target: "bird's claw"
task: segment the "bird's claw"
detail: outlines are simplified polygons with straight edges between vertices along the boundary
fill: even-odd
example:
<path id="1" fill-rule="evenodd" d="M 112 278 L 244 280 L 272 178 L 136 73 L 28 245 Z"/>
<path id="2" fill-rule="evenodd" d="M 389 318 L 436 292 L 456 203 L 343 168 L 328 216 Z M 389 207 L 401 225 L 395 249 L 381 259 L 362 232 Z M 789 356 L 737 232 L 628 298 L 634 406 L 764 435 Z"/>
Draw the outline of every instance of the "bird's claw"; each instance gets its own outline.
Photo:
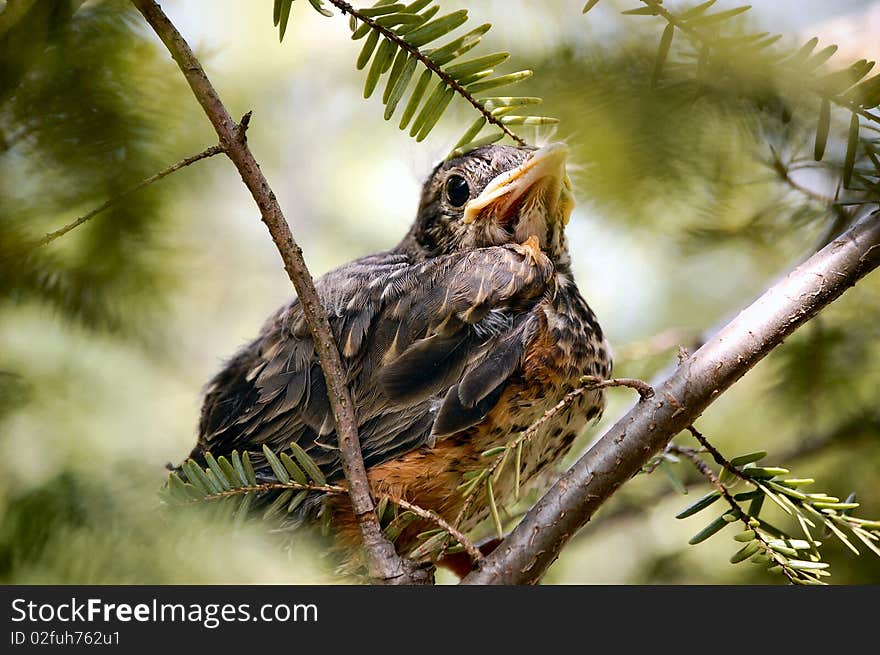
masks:
<path id="1" fill-rule="evenodd" d="M 544 255 L 540 247 L 540 243 L 537 235 L 531 235 L 524 243 L 515 245 L 517 251 L 529 258 L 533 264 L 537 266 L 541 261 Z"/>

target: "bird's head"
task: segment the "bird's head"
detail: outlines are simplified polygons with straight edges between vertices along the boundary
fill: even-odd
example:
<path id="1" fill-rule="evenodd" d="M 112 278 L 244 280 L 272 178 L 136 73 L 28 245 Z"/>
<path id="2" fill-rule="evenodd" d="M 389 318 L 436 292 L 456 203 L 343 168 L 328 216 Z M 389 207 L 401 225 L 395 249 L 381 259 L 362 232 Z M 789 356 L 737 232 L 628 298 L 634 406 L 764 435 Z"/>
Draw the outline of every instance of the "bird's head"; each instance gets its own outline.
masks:
<path id="1" fill-rule="evenodd" d="M 537 236 L 542 250 L 554 261 L 565 254 L 564 228 L 575 205 L 570 181 L 566 172 L 567 148 L 563 143 L 554 143 L 540 148 L 518 147 L 492 145 L 478 148 L 460 157 L 445 161 L 436 167 L 424 185 L 417 218 L 402 246 L 425 257 L 432 257 L 464 249 L 525 242 L 530 236 Z"/>

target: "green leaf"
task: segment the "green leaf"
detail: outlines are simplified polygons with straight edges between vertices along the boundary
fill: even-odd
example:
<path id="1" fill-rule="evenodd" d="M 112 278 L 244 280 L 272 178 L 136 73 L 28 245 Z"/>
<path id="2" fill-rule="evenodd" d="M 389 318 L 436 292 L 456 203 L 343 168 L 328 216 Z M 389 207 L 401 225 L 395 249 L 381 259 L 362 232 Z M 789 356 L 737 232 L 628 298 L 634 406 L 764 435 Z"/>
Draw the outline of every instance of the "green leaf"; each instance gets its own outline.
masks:
<path id="1" fill-rule="evenodd" d="M 405 13 L 400 13 L 378 18 L 375 22 L 379 25 L 389 28 L 401 25 L 403 28 L 397 31 L 398 34 L 405 34 L 426 21 L 424 15 Z"/>
<path id="2" fill-rule="evenodd" d="M 822 88 L 825 95 L 832 96 L 840 94 L 847 90 L 858 82 L 870 71 L 874 63 L 863 59 L 856 62 L 847 68 L 831 73 L 820 78 L 816 82 L 818 86 Z"/>
<path id="3" fill-rule="evenodd" d="M 279 42 L 282 42 L 286 31 L 293 0 L 275 0 L 274 15 L 275 19 L 275 25 L 279 27 Z"/>
<path id="4" fill-rule="evenodd" d="M 356 67 L 359 71 L 363 69 L 369 61 L 378 43 L 379 37 L 380 35 L 378 31 L 371 31 L 356 61 Z"/>
<path id="5" fill-rule="evenodd" d="M 813 507 L 820 509 L 825 509 L 840 510 L 853 509 L 859 507 L 859 503 L 830 502 L 814 501 L 812 503 Z"/>
<path id="6" fill-rule="evenodd" d="M 288 483 L 290 480 L 290 476 L 286 469 L 272 450 L 265 444 L 263 444 L 262 449 L 264 455 L 278 480 L 283 483 Z"/>
<path id="7" fill-rule="evenodd" d="M 771 478 L 779 475 L 783 475 L 791 472 L 787 469 L 779 467 L 744 467 L 741 472 L 746 476 L 752 478 Z"/>
<path id="8" fill-rule="evenodd" d="M 214 493 L 220 493 L 226 490 L 223 485 L 211 469 L 205 469 L 204 472 L 206 478 Z"/>
<path id="9" fill-rule="evenodd" d="M 494 494 L 491 477 L 487 477 L 486 482 L 486 491 L 489 508 L 496 532 L 499 539 L 504 539 L 503 529 Z"/>
<path id="10" fill-rule="evenodd" d="M 432 2 L 434 0 L 416 0 L 408 5 L 407 4 L 403 11 L 407 13 L 418 13 Z"/>
<path id="11" fill-rule="evenodd" d="M 425 24 L 414 30 L 407 35 L 407 41 L 412 45 L 416 47 L 420 47 L 450 32 L 466 22 L 467 18 L 467 10 L 459 10 L 435 19 Z"/>
<path id="12" fill-rule="evenodd" d="M 280 493 L 277 497 L 265 511 L 263 515 L 263 520 L 268 520 L 280 513 L 286 504 L 290 501 L 291 497 L 294 493 L 294 490 L 290 489 L 286 489 Z"/>
<path id="13" fill-rule="evenodd" d="M 656 58 L 651 80 L 651 87 L 656 88 L 660 78 L 666 60 L 670 49 L 675 31 L 675 26 L 670 22 L 665 28 L 662 34 Z"/>
<path id="14" fill-rule="evenodd" d="M 715 4 L 717 0 L 709 0 L 688 10 L 683 12 L 678 16 L 679 20 L 687 21 L 692 18 L 698 17 L 704 13 Z"/>
<path id="15" fill-rule="evenodd" d="M 854 89 L 850 93 L 858 104 L 867 109 L 880 105 L 880 73 L 862 82 Z"/>
<path id="16" fill-rule="evenodd" d="M 744 561 L 756 553 L 759 549 L 761 544 L 756 540 L 747 544 L 733 555 L 730 559 L 730 562 L 735 564 Z"/>
<path id="17" fill-rule="evenodd" d="M 523 447 L 523 442 L 521 439 L 517 444 L 516 448 L 514 465 L 515 469 L 514 492 L 514 496 L 517 501 L 519 499 L 521 482 L 522 451 Z"/>
<path id="18" fill-rule="evenodd" d="M 169 487 L 176 497 L 183 501 L 188 500 L 200 500 L 205 496 L 192 484 L 186 483 L 175 473 L 169 474 Z"/>
<path id="19" fill-rule="evenodd" d="M 188 481 L 205 494 L 212 494 L 214 491 L 203 469 L 195 463 L 192 459 L 188 459 L 182 464 L 182 468 L 187 474 Z"/>
<path id="20" fill-rule="evenodd" d="M 814 70 L 823 64 L 837 51 L 838 47 L 837 45 L 830 45 L 817 53 L 803 64 L 807 72 Z"/>
<path id="21" fill-rule="evenodd" d="M 432 76 L 431 70 L 424 70 L 420 76 L 405 108 L 399 124 L 399 129 L 405 129 L 418 107 Z"/>
<path id="22" fill-rule="evenodd" d="M 471 84 L 467 88 L 468 92 L 475 94 L 484 91 L 509 85 L 514 84 L 529 78 L 534 74 L 531 70 L 523 70 Z"/>
<path id="23" fill-rule="evenodd" d="M 757 538 L 757 534 L 754 530 L 750 529 L 751 530 L 746 530 L 734 536 L 734 540 L 740 542 L 750 542 Z"/>
<path id="24" fill-rule="evenodd" d="M 362 8 L 357 10 L 360 15 L 368 17 L 377 17 L 387 14 L 396 13 L 409 10 L 404 5 L 395 3 L 396 4 L 390 4 L 376 5 L 372 7 Z"/>
<path id="25" fill-rule="evenodd" d="M 505 125 L 515 125 L 538 126 L 558 124 L 559 119 L 545 116 L 505 116 L 499 121 Z M 682 486 L 685 490 L 683 493 L 687 493 L 687 489 Z"/>
<path id="26" fill-rule="evenodd" d="M 773 481 L 768 481 L 768 486 L 773 489 L 792 498 L 799 500 L 807 500 L 809 496 L 796 490 L 783 485 L 781 485 Z"/>
<path id="27" fill-rule="evenodd" d="M 695 545 L 704 541 L 718 532 L 725 527 L 728 523 L 723 515 L 717 518 L 695 535 L 687 542 L 691 545 Z"/>
<path id="28" fill-rule="evenodd" d="M 786 564 L 791 568 L 795 570 L 808 570 L 825 569 L 829 567 L 829 564 L 824 562 L 815 562 L 791 559 Z"/>
<path id="29" fill-rule="evenodd" d="M 306 453 L 304 449 L 295 442 L 291 442 L 290 447 L 292 454 L 308 476 L 317 486 L 325 486 L 327 483 L 326 478 L 321 470 L 311 457 Z"/>
<path id="30" fill-rule="evenodd" d="M 474 149 L 497 142 L 504 138 L 505 134 L 502 132 L 495 132 L 471 142 L 454 150 L 450 153 L 449 158 L 453 158 L 458 157 Z"/>
<path id="31" fill-rule="evenodd" d="M 688 26 L 699 26 L 703 27 L 707 25 L 728 20 L 751 9 L 751 5 L 746 5 L 724 11 L 718 12 L 714 14 L 705 14 L 694 17 L 688 20 Z"/>
<path id="32" fill-rule="evenodd" d="M 413 56 L 409 56 L 399 79 L 396 83 L 387 100 L 384 115 L 385 120 L 390 120 L 414 73 L 418 60 Z"/>
<path id="33" fill-rule="evenodd" d="M 303 485 L 308 485 L 308 480 L 305 474 L 302 470 L 287 454 L 282 452 L 280 455 L 281 462 L 290 475 L 293 481 Z"/>
<path id="34" fill-rule="evenodd" d="M 383 519 L 389 503 L 389 500 L 387 496 L 382 496 L 379 500 L 375 508 L 377 519 L 380 523 Z"/>
<path id="35" fill-rule="evenodd" d="M 779 484 L 789 487 L 793 487 L 807 486 L 816 482 L 813 478 L 791 478 L 778 481 L 778 485 Z"/>
<path id="36" fill-rule="evenodd" d="M 825 524 L 843 544 L 847 546 L 854 554 L 858 555 L 860 554 L 858 550 L 851 542 L 846 535 L 835 524 L 835 517 L 830 517 L 825 522 Z"/>
<path id="37" fill-rule="evenodd" d="M 226 457 L 220 456 L 217 461 L 224 474 L 225 477 L 232 486 L 238 487 L 240 483 L 237 473 L 233 466 Z"/>
<path id="38" fill-rule="evenodd" d="M 240 484 L 246 486 L 250 485 L 250 481 L 242 464 L 241 458 L 237 450 L 234 450 L 231 455 L 232 459 L 232 464 L 237 474 Z"/>
<path id="39" fill-rule="evenodd" d="M 400 49 L 395 57 L 383 94 L 382 103 L 387 105 L 393 91 L 403 73 L 406 63 L 410 56 L 405 49 Z"/>
<path id="40" fill-rule="evenodd" d="M 765 495 L 764 493 L 760 493 L 751 500 L 748 510 L 748 515 L 754 518 L 758 518 L 763 507 Z"/>
<path id="41" fill-rule="evenodd" d="M 446 73 L 455 79 L 460 79 L 481 71 L 491 69 L 498 65 L 505 62 L 510 56 L 510 52 L 498 52 L 474 58 L 446 68 Z"/>
<path id="42" fill-rule="evenodd" d="M 454 95 L 454 90 L 451 88 L 447 88 L 444 93 L 441 99 L 434 108 L 423 124 L 421 129 L 416 137 L 417 142 L 424 140 L 430 131 L 436 124 L 451 101 Z"/>
<path id="43" fill-rule="evenodd" d="M 819 40 L 817 37 L 813 37 L 808 41 L 793 55 L 785 62 L 791 65 L 798 65 L 806 61 L 810 56 L 815 48 L 818 44 Z"/>
<path id="44" fill-rule="evenodd" d="M 210 452 L 205 452 L 205 459 L 210 469 L 214 474 L 221 487 L 221 490 L 230 490 L 230 483 L 220 466 Z"/>
<path id="45" fill-rule="evenodd" d="M 768 452 L 764 451 L 756 451 L 751 453 L 750 453 L 733 458 L 730 462 L 733 466 L 739 467 L 748 464 L 756 462 L 766 457 Z"/>
<path id="46" fill-rule="evenodd" d="M 458 142 L 454 145 L 453 150 L 457 149 L 471 142 L 476 137 L 486 124 L 487 120 L 484 116 L 480 116 L 468 129 Z"/>
<path id="47" fill-rule="evenodd" d="M 461 56 L 475 47 L 480 43 L 483 35 L 491 28 L 491 24 L 487 23 L 476 28 L 440 47 L 424 53 L 435 63 L 441 66 Z"/>
<path id="48" fill-rule="evenodd" d="M 421 110 L 413 122 L 409 134 L 413 137 L 420 133 L 420 131 L 425 122 L 433 113 L 439 104 L 445 93 L 447 87 L 444 81 L 440 80 L 435 86 L 434 89 L 422 106 Z"/>
<path id="49" fill-rule="evenodd" d="M 310 492 L 307 490 L 303 490 L 297 493 L 291 500 L 287 508 L 287 513 L 291 513 L 297 509 L 303 502 Z"/>
<path id="50" fill-rule="evenodd" d="M 322 0 L 308 0 L 314 9 L 323 15 L 327 17 L 331 17 L 334 15 L 330 11 L 323 6 Z"/>
<path id="51" fill-rule="evenodd" d="M 485 97 L 481 99 L 481 104 L 488 109 L 493 109 L 501 107 L 516 107 L 541 104 L 543 102 L 541 98 L 537 97 L 511 97 Z"/>
<path id="52" fill-rule="evenodd" d="M 598 4 L 599 0 L 589 0 L 584 6 L 581 13 L 585 14 Z"/>
<path id="53" fill-rule="evenodd" d="M 850 188 L 859 141 L 859 133 L 860 125 L 858 113 L 852 112 L 851 117 L 848 135 L 847 147 L 844 164 L 843 173 L 843 184 L 844 188 Z"/>
<path id="54" fill-rule="evenodd" d="M 687 489 L 675 473 L 668 462 L 664 460 L 660 463 L 659 467 L 667 478 L 675 490 L 683 495 L 687 495 Z"/>
<path id="55" fill-rule="evenodd" d="M 249 511 L 255 495 L 254 493 L 246 493 L 243 498 L 241 503 L 236 510 L 233 517 L 233 521 L 236 526 L 241 526 L 249 516 Z"/>
<path id="56" fill-rule="evenodd" d="M 880 547 L 872 541 L 870 533 L 859 528 L 853 528 L 853 532 L 858 539 L 867 547 L 878 556 L 880 556 Z"/>
<path id="57" fill-rule="evenodd" d="M 713 490 L 686 508 L 676 515 L 676 519 L 683 519 L 692 516 L 715 503 L 721 497 L 721 493 L 717 490 Z"/>
<path id="58" fill-rule="evenodd" d="M 256 486 L 257 482 L 256 475 L 252 464 L 250 460 L 249 452 L 244 450 L 242 457 L 242 463 L 248 483 L 252 486 Z"/>
<path id="59" fill-rule="evenodd" d="M 654 16 L 659 15 L 659 9 L 651 6 L 644 7 L 635 8 L 628 10 L 622 11 L 621 14 L 626 15 L 649 15 Z"/>
<path id="60" fill-rule="evenodd" d="M 365 99 L 370 97 L 374 91 L 382 74 L 386 72 L 391 67 L 398 46 L 393 42 L 384 38 L 377 51 L 367 75 L 363 94 Z"/>

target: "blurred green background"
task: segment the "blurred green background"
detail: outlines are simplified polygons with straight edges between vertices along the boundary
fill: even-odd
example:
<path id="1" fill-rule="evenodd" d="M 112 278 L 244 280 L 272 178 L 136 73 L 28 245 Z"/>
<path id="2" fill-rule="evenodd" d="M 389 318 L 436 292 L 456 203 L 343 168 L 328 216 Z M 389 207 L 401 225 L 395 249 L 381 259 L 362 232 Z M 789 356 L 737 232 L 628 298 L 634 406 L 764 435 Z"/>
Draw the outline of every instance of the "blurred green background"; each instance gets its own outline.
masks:
<path id="1" fill-rule="evenodd" d="M 178 463 L 193 446 L 202 385 L 292 292 L 281 262 L 237 173 L 223 156 L 200 162 L 133 196 L 56 242 L 22 257 L 27 241 L 59 227 L 135 182 L 215 142 L 214 134 L 169 57 L 125 1 L 45 2 L 0 2 L 0 581 L 8 583 L 269 583 L 340 582 L 322 546 L 304 534 L 291 541 L 259 524 L 233 531 L 198 513 L 163 511 L 156 496 L 168 462 Z M 760 92 L 747 62 L 732 62 L 743 88 L 708 82 L 699 97 L 686 91 L 687 69 L 670 64 L 660 90 L 648 88 L 662 22 L 619 14 L 631 5 L 608 0 L 581 17 L 582 0 L 444 2 L 444 10 L 467 6 L 475 22 L 494 22 L 487 45 L 513 51 L 513 66 L 534 68 L 536 76 L 516 92 L 545 98 L 544 112 L 562 119 L 558 128 L 525 134 L 538 143 L 562 138 L 572 146 L 572 175 L 579 203 L 568 230 L 576 277 L 615 348 L 615 374 L 649 378 L 675 361 L 676 349 L 732 315 L 826 238 L 836 219 L 820 198 L 806 196 L 772 173 L 769 144 L 782 153 L 809 155 L 818 101 L 797 92 L 797 81 L 778 80 L 794 119 L 787 125 L 764 118 L 743 96 Z M 397 243 L 414 215 L 421 181 L 472 120 L 466 106 L 455 106 L 425 143 L 417 144 L 381 118 L 380 100 L 365 101 L 345 18 L 323 19 L 304 2 L 296 2 L 286 40 L 280 45 L 271 21 L 272 1 L 168 1 L 161 4 L 194 48 L 233 115 L 254 111 L 248 138 L 316 275 L 350 259 Z M 858 285 L 715 403 L 697 425 L 728 456 L 757 448 L 833 495 L 859 494 L 862 516 L 880 516 L 880 279 L 876 274 Z M 674 515 L 706 489 L 698 480 L 682 498 L 659 472 L 629 482 L 568 547 L 546 577 L 546 583 L 781 583 L 750 564 L 728 565 L 735 543 L 721 535 L 693 548 L 686 540 L 706 523 L 703 516 L 676 522 Z M 742 24 L 784 34 L 781 46 L 795 47 L 811 36 L 842 46 L 829 67 L 880 57 L 880 1 L 757 0 Z M 830 540 L 824 548 L 836 583 L 880 582 L 880 558 L 854 555 Z M 834 195 L 834 181 L 823 169 L 804 168 L 793 179 L 816 196 Z M 582 437 L 575 456 L 633 401 L 628 391 L 612 391 L 603 424 Z M 835 117 L 830 157 L 843 159 L 845 117 Z M 696 480 L 683 462 L 678 475 Z"/>

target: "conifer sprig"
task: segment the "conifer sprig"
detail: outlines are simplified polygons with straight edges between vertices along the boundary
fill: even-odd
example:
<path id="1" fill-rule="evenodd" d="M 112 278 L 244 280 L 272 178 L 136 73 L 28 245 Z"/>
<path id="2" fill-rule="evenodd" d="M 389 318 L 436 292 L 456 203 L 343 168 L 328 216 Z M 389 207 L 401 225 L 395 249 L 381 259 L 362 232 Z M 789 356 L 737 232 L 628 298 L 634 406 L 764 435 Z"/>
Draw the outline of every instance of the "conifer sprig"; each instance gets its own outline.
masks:
<path id="1" fill-rule="evenodd" d="M 261 452 L 267 464 L 258 470 L 252 463 L 250 453 L 233 451 L 229 457 L 221 456 L 216 458 L 209 452 L 205 454 L 205 467 L 189 458 L 182 464 L 179 471 L 171 472 L 162 493 L 165 502 L 177 505 L 212 503 L 219 506 L 221 514 L 230 516 L 238 524 L 254 514 L 253 507 L 255 499 L 259 497 L 266 506 L 262 513 L 262 520 L 276 520 L 295 513 L 310 494 L 347 495 L 348 491 L 344 486 L 329 483 L 317 463 L 297 443 L 291 442 L 288 451 L 274 452 L 264 444 Z M 431 542 L 454 543 L 453 548 L 468 553 L 475 562 L 482 558 L 480 551 L 466 536 L 436 513 L 401 498 L 383 492 L 373 492 L 378 501 L 377 515 L 388 538 L 394 541 L 409 523 L 419 517 L 439 527 L 419 536 L 431 537 Z M 428 555 L 435 550 L 422 543 L 410 556 Z M 319 512 L 325 526 L 329 523 L 330 511 L 323 505 Z"/>
<path id="2" fill-rule="evenodd" d="M 768 454 L 763 451 L 749 453 L 727 460 L 695 427 L 687 428 L 702 446 L 701 450 L 672 445 L 656 459 L 666 461 L 680 455 L 688 459 L 715 488 L 679 513 L 676 518 L 686 519 L 723 500 L 728 508 L 690 539 L 692 546 L 705 541 L 732 523 L 742 522 L 744 529 L 732 538 L 743 545 L 731 556 L 730 561 L 735 564 L 748 560 L 756 564 L 769 566 L 769 571 L 782 573 L 792 584 L 825 584 L 822 578 L 830 576 L 829 563 L 823 560 L 819 547 L 823 544 L 817 537 L 823 533 L 836 538 L 856 554 L 861 554 L 853 538 L 880 557 L 880 521 L 853 516 L 851 512 L 859 506 L 853 493 L 845 500 L 819 492 L 811 492 L 805 489 L 814 483 L 813 478 L 795 478 L 786 468 L 757 465 Z M 797 536 L 767 521 L 762 515 L 767 498 L 796 523 L 802 534 Z M 721 467 L 716 474 L 702 457 L 705 452 Z M 736 493 L 731 489 L 741 483 L 747 489 Z"/>
<path id="3" fill-rule="evenodd" d="M 667 22 L 661 36 L 652 77 L 652 86 L 659 83 L 677 32 L 684 35 L 696 51 L 692 58 L 698 79 L 712 62 L 723 67 L 730 60 L 746 61 L 750 64 L 747 68 L 760 76 L 775 72 L 797 81 L 800 90 L 818 96 L 818 101 L 813 156 L 817 162 L 826 158 L 826 145 L 832 130 L 833 107 L 848 113 L 845 156 L 840 164 L 842 187 L 865 193 L 869 202 L 880 202 L 880 139 L 870 134 L 880 132 L 880 73 L 868 78 L 876 63 L 862 59 L 845 68 L 829 72 L 822 69 L 839 47 L 832 45 L 816 50 L 820 40 L 814 37 L 794 52 L 770 47 L 782 38 L 780 34 L 739 32 L 724 29 L 749 10 L 750 4 L 726 10 L 712 11 L 717 0 L 709 0 L 677 13 L 664 6 L 661 0 L 640 0 L 642 6 L 623 11 L 625 15 L 658 16 Z M 584 13 L 594 8 L 600 0 L 590 0 L 583 8 Z M 789 120 L 788 109 L 782 105 L 783 120 Z"/>
<path id="4" fill-rule="evenodd" d="M 425 139 L 442 117 L 456 95 L 467 102 L 480 114 L 453 147 L 450 157 L 460 155 L 476 147 L 500 141 L 506 137 L 518 145 L 527 145 L 526 139 L 513 130 L 512 126 L 539 126 L 556 124 L 558 119 L 545 116 L 518 114 L 524 108 L 542 103 L 540 98 L 512 96 L 481 96 L 532 77 L 529 69 L 494 76 L 495 69 L 509 58 L 509 52 L 496 52 L 465 59 L 461 57 L 478 46 L 492 24 L 486 23 L 456 36 L 441 45 L 433 45 L 465 24 L 468 18 L 468 10 L 460 10 L 437 16 L 441 8 L 431 0 L 415 0 L 407 4 L 380 0 L 370 7 L 356 8 L 342 0 L 326 0 L 342 13 L 349 14 L 353 40 L 365 39 L 356 63 L 358 69 L 367 70 L 363 97 L 370 98 L 385 79 L 382 98 L 385 119 L 390 120 L 402 106 L 398 125 L 418 141 Z M 275 0 L 274 20 L 282 40 L 286 31 L 293 0 Z M 310 0 L 312 6 L 324 15 L 332 15 L 319 0 Z"/>

